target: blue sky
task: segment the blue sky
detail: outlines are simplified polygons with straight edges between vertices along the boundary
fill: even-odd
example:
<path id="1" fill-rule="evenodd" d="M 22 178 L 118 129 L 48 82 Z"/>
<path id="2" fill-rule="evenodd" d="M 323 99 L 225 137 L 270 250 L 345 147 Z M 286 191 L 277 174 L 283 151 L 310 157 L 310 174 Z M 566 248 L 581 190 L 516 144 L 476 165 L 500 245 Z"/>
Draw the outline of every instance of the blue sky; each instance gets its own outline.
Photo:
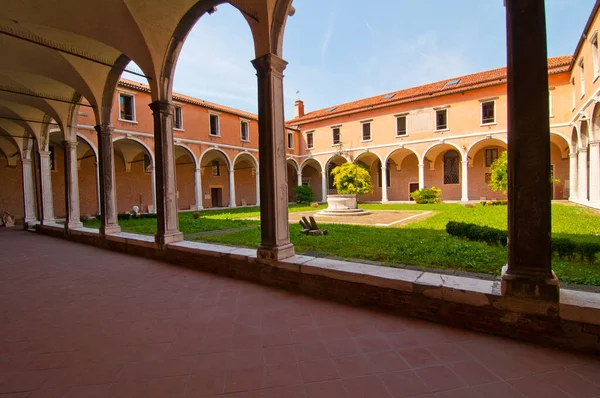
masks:
<path id="1" fill-rule="evenodd" d="M 306 112 L 365 97 L 506 65 L 505 9 L 502 0 L 461 0 L 449 2 L 438 0 L 374 0 L 370 3 L 354 0 L 294 0 L 296 14 L 288 19 L 284 42 L 284 59 L 289 62 L 284 79 L 286 119 L 293 118 L 293 101 L 299 97 L 305 101 Z M 255 57 L 250 30 L 240 12 L 228 5 L 221 5 L 216 13 L 202 17 L 188 36 L 179 59 L 174 80 L 174 91 L 251 112 L 257 112 L 256 75 L 250 61 Z M 572 54 L 594 4 L 594 0 L 546 0 L 549 57 Z"/>

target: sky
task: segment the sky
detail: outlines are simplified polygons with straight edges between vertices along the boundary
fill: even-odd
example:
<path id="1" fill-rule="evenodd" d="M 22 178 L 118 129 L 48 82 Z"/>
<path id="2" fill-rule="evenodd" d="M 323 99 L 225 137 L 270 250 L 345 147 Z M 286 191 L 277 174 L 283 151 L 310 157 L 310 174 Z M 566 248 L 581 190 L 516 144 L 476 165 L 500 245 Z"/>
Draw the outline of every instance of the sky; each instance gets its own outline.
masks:
<path id="1" fill-rule="evenodd" d="M 283 58 L 289 63 L 284 73 L 285 118 L 293 119 L 295 99 L 303 99 L 307 112 L 355 100 L 462 75 L 506 66 L 505 8 L 502 0 L 372 0 L 368 2 L 353 0 L 294 0 L 295 15 L 288 18 L 284 39 Z M 239 11 L 229 5 L 220 5 L 216 13 L 202 17 L 186 38 L 175 72 L 173 91 L 247 111 L 257 113 L 257 93 L 256 72 L 250 62 L 255 56 L 250 29 Z M 594 0 L 546 0 L 548 56 L 569 55 L 573 53 L 594 4 Z M 138 80 L 134 75 L 124 74 L 126 78 Z"/>

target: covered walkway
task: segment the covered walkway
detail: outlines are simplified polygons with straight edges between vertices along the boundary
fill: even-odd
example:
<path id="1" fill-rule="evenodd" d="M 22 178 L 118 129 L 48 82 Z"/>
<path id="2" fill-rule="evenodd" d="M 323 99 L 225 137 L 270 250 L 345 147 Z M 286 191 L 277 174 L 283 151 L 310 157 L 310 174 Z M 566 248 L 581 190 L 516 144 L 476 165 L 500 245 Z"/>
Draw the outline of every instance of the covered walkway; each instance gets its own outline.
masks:
<path id="1" fill-rule="evenodd" d="M 21 231 L 0 229 L 0 250 L 3 254 L 0 284 L 0 310 L 3 316 L 0 331 L 0 393 L 12 397 L 207 397 L 352 397 L 370 398 L 385 397 L 596 397 L 600 396 L 600 359 L 437 325 L 427 322 L 333 303 L 233 279 L 229 279 L 145 259 Z"/>

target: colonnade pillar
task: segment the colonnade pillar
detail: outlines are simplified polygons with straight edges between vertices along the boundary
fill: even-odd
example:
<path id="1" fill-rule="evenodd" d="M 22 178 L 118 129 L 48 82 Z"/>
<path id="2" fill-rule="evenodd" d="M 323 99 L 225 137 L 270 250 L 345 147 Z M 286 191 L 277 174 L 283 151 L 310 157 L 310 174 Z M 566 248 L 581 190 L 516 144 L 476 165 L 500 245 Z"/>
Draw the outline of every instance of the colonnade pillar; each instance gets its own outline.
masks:
<path id="1" fill-rule="evenodd" d="M 423 163 L 419 163 L 418 166 L 419 170 L 418 171 L 419 185 L 419 189 L 421 189 L 425 188 L 425 181 L 424 174 L 425 166 Z"/>
<path id="2" fill-rule="evenodd" d="M 503 295 L 538 299 L 557 302 L 559 298 L 559 283 L 552 270 L 551 255 L 551 221 L 550 142 L 547 51 L 544 0 L 506 0 L 507 24 L 508 74 L 507 79 L 508 91 L 508 264 L 503 269 L 501 288 Z"/>
<path id="3" fill-rule="evenodd" d="M 261 205 L 260 209 L 261 229 L 261 242 L 257 254 L 259 259 L 276 260 L 287 258 L 294 255 L 294 248 L 290 241 L 288 218 L 288 196 L 285 123 L 283 101 L 283 71 L 288 63 L 274 54 L 270 53 L 253 60 L 252 63 L 257 71 L 258 85 L 259 159 Z"/>
<path id="4" fill-rule="evenodd" d="M 255 188 L 256 194 L 256 206 L 260 206 L 261 202 L 260 201 L 260 174 L 258 169 L 257 167 L 255 171 L 256 177 L 255 183 L 256 185 L 256 190 Z"/>
<path id="5" fill-rule="evenodd" d="M 569 200 L 574 201 L 578 199 L 578 154 L 576 150 L 569 154 L 569 188 L 570 186 Z"/>
<path id="6" fill-rule="evenodd" d="M 55 222 L 53 203 L 53 195 L 52 191 L 50 151 L 39 151 L 40 157 L 40 165 L 42 200 L 42 224 L 49 224 Z"/>
<path id="7" fill-rule="evenodd" d="M 201 172 L 201 168 L 199 167 L 194 169 L 194 173 L 195 201 L 196 209 L 199 210 L 203 209 L 202 200 L 202 193 Z"/>
<path id="8" fill-rule="evenodd" d="M 589 143 L 589 185 L 589 197 L 590 201 L 596 203 L 600 201 L 600 141 L 593 141 Z"/>
<path id="9" fill-rule="evenodd" d="M 230 170 L 229 171 L 229 207 L 232 208 L 236 207 L 236 201 L 235 182 L 235 176 L 234 172 L 235 172 L 234 166 L 231 166 Z"/>
<path id="10" fill-rule="evenodd" d="M 461 185 L 462 193 L 461 201 L 466 202 L 470 201 L 469 200 L 468 193 L 468 160 L 463 160 L 462 163 L 462 181 Z"/>
<path id="11" fill-rule="evenodd" d="M 384 163 L 382 163 L 381 168 L 381 184 L 382 188 L 381 201 L 383 203 L 388 202 L 388 198 L 387 185 L 388 184 L 387 177 L 387 165 Z"/>
<path id="12" fill-rule="evenodd" d="M 298 186 L 302 186 L 303 185 L 302 178 L 302 173 L 301 169 L 298 169 L 297 176 L 297 184 Z"/>
<path id="13" fill-rule="evenodd" d="M 100 203 L 99 201 L 101 219 L 100 234 L 107 235 L 117 233 L 121 231 L 117 218 L 116 190 L 116 186 L 113 142 L 112 137 L 114 129 L 111 125 L 98 125 L 94 127 L 97 132 L 98 144 L 98 172 L 99 176 L 98 180 Z"/>
<path id="14" fill-rule="evenodd" d="M 153 163 L 151 170 L 151 192 L 152 198 L 151 196 L 152 205 L 152 209 L 151 213 L 156 213 L 157 211 L 157 205 L 156 184 L 156 168 L 154 164 Z"/>
<path id="15" fill-rule="evenodd" d="M 78 180 L 77 155 L 77 141 L 63 141 L 64 152 L 65 154 L 64 160 L 65 164 L 65 205 L 67 213 L 67 217 L 66 224 L 67 230 L 75 228 L 81 228 L 83 225 L 80 219 L 79 187 Z"/>
<path id="16" fill-rule="evenodd" d="M 170 102 L 164 101 L 155 101 L 149 105 L 153 113 L 154 121 L 155 169 L 156 199 L 157 227 L 157 232 L 155 236 L 155 240 L 160 246 L 170 243 L 177 242 L 183 240 L 183 234 L 179 231 L 178 222 L 177 196 L 174 149 L 173 124 L 172 106 Z"/>
<path id="17" fill-rule="evenodd" d="M 322 187 L 322 202 L 325 203 L 327 202 L 328 186 L 328 176 L 326 172 L 324 171 L 321 172 L 322 179 L 321 183 Z"/>
<path id="18" fill-rule="evenodd" d="M 588 155 L 588 151 L 587 147 L 583 148 L 580 148 L 578 152 L 578 200 L 583 202 L 588 201 L 588 168 L 587 163 Z"/>
<path id="19" fill-rule="evenodd" d="M 25 224 L 33 223 L 37 221 L 35 206 L 35 200 L 33 176 L 32 155 L 32 150 L 24 150 L 24 154 L 21 160 L 22 164 L 23 192 L 24 206 L 24 220 Z"/>

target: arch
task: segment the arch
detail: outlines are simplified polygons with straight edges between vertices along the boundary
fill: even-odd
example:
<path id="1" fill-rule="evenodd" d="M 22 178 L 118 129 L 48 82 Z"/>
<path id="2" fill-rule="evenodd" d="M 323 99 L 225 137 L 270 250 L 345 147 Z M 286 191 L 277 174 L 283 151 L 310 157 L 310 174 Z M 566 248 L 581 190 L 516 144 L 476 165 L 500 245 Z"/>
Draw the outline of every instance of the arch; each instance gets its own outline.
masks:
<path id="1" fill-rule="evenodd" d="M 578 148 L 579 136 L 579 134 L 578 129 L 576 125 L 573 125 L 571 136 L 570 145 L 572 153 L 576 153 Z"/>
<path id="2" fill-rule="evenodd" d="M 299 172 L 300 168 L 298 162 L 292 158 L 290 157 L 289 156 L 286 160 L 286 163 L 290 164 L 290 160 L 294 165 L 296 173 L 297 172 Z"/>
<path id="3" fill-rule="evenodd" d="M 468 158 L 471 153 L 472 150 L 475 149 L 478 151 L 489 145 L 487 145 L 487 142 L 494 141 L 498 141 L 507 146 L 507 140 L 502 138 L 503 137 L 493 137 L 489 136 L 489 137 L 482 138 L 472 143 L 467 149 L 465 153 L 467 158 Z M 486 145 L 481 146 L 480 143 L 486 143 Z"/>
<path id="4" fill-rule="evenodd" d="M 385 164 L 387 164 L 393 155 L 395 153 L 402 150 L 407 150 L 411 152 L 417 157 L 418 163 L 421 163 L 421 159 L 418 153 L 415 149 L 408 147 L 403 146 L 398 148 L 397 148 L 388 153 L 385 158 Z"/>
<path id="5" fill-rule="evenodd" d="M 426 159 L 427 161 L 427 156 L 432 149 L 439 146 L 447 145 L 451 146 L 455 148 L 459 154 L 461 161 L 465 156 L 462 149 L 457 144 L 450 142 L 442 141 L 444 142 L 438 142 L 432 145 L 425 150 L 422 156 L 423 163 Z M 430 162 L 435 163 L 436 158 L 444 151 L 443 149 L 438 152 Z"/>
<path id="6" fill-rule="evenodd" d="M 300 165 L 300 169 L 301 173 L 302 171 L 307 164 L 308 163 L 311 161 L 312 161 L 316 162 L 319 166 L 321 171 L 324 170 L 323 165 L 318 159 L 311 157 L 309 157 L 302 161 L 302 162 Z"/>
<path id="7" fill-rule="evenodd" d="M 192 159 L 194 164 L 194 168 L 196 169 L 200 166 L 198 166 L 198 161 L 195 156 L 193 152 L 187 145 L 180 143 L 174 143 L 174 146 L 178 147 L 183 148 L 185 152 L 187 152 Z"/>
<path id="8" fill-rule="evenodd" d="M 550 131 L 550 141 L 555 144 L 560 148 L 561 152 L 561 156 L 566 157 L 564 158 L 568 157 L 569 153 L 571 153 L 572 148 L 570 142 L 569 144 L 569 140 L 559 133 Z"/>
<path id="9" fill-rule="evenodd" d="M 595 141 L 600 140 L 600 102 L 596 102 L 594 108 L 592 112 L 592 135 L 591 139 Z"/>
<path id="10" fill-rule="evenodd" d="M 588 119 L 586 119 L 581 121 L 579 133 L 579 148 L 587 148 L 589 140 L 589 124 Z"/>
<path id="11" fill-rule="evenodd" d="M 257 170 L 258 170 L 258 161 L 250 152 L 244 151 L 245 152 L 241 152 L 236 155 L 233 161 L 233 163 L 234 167 L 239 158 L 246 155 L 251 158 L 254 165 Z"/>
<path id="12" fill-rule="evenodd" d="M 381 162 L 383 162 L 383 160 L 381 156 L 376 152 L 373 152 L 367 150 L 360 152 L 356 157 L 355 155 L 353 162 L 356 163 L 361 156 L 366 156 L 373 155 Z"/>
<path id="13" fill-rule="evenodd" d="M 146 151 L 150 158 L 151 164 L 154 169 L 155 165 L 155 160 L 154 155 L 152 151 L 149 146 L 142 141 L 136 138 L 132 137 L 120 136 L 121 137 L 116 137 L 113 139 L 113 143 L 115 143 L 119 141 L 127 140 L 135 142 L 141 145 Z"/>
<path id="14" fill-rule="evenodd" d="M 93 142 L 83 135 L 79 133 L 76 133 L 76 138 L 80 138 L 80 139 L 88 144 L 91 148 L 94 153 L 96 161 L 97 159 L 98 161 L 98 151 Z"/>
<path id="15" fill-rule="evenodd" d="M 212 147 L 213 148 L 208 148 L 204 150 L 201 154 L 199 158 L 199 164 L 201 167 L 204 156 L 211 151 L 215 151 L 223 155 L 224 158 L 227 163 L 228 170 L 230 170 L 232 166 L 232 163 L 229 157 L 225 152 L 218 148 Z"/>

